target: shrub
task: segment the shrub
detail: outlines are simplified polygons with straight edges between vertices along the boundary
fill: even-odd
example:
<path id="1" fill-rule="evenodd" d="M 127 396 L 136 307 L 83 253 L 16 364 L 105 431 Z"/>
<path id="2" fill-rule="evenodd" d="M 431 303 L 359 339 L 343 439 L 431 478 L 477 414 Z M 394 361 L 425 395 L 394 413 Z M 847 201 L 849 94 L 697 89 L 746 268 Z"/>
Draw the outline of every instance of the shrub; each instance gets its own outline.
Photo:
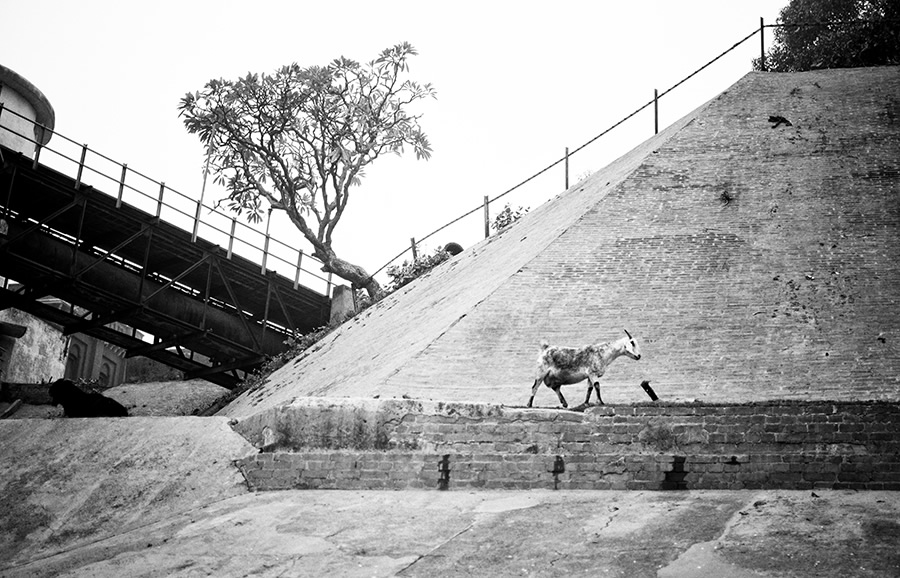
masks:
<path id="1" fill-rule="evenodd" d="M 491 224 L 491 228 L 498 232 L 509 226 L 518 220 L 530 210 L 528 207 L 524 208 L 520 205 L 517 209 L 513 210 L 508 202 L 504 207 L 495 217 Z"/>
<path id="2" fill-rule="evenodd" d="M 389 291 L 394 291 L 407 284 L 429 271 L 438 265 L 449 259 L 450 254 L 442 249 L 438 249 L 431 255 L 426 255 L 419 257 L 411 262 L 405 260 L 402 265 L 389 267 L 386 272 L 391 279 Z"/>

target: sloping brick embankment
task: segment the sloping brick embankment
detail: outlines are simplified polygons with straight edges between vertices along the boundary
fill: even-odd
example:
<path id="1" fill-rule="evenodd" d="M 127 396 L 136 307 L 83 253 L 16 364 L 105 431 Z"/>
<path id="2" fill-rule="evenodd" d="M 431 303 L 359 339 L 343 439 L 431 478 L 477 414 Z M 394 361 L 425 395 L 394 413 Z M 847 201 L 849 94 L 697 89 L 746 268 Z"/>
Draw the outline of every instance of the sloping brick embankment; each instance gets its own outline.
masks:
<path id="1" fill-rule="evenodd" d="M 473 246 L 358 316 L 223 410 L 224 415 L 240 419 L 300 396 L 374 396 L 524 404 L 542 338 L 553 344 L 583 345 L 617 338 L 626 327 L 642 346 L 641 362 L 617 361 L 602 379 L 606 403 L 633 403 L 645 399 L 636 384 L 648 379 L 664 401 L 719 403 L 775 400 L 900 401 L 900 72 L 900 66 L 790 73 L 750 73 L 722 94 L 551 201 L 536 208 L 504 232 Z M 541 390 L 537 403 L 556 403 L 551 391 Z M 772 115 L 788 118 L 792 126 L 769 122 Z"/>

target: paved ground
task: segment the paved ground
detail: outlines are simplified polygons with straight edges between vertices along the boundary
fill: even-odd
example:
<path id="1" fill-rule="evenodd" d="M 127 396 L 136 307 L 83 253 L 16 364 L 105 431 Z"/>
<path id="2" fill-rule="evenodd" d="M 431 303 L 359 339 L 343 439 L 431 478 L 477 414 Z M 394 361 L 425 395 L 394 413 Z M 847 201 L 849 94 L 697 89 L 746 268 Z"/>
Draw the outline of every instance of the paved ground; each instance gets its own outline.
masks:
<path id="1" fill-rule="evenodd" d="M 194 576 L 575 576 L 674 577 L 899 576 L 900 567 L 900 493 L 754 491 L 750 492 L 547 492 L 459 492 L 289 491 L 235 496 L 106 538 L 85 543 L 49 557 L 35 556 L 32 562 L 0 571 L 3 578 L 48 576 L 141 577 Z"/>
<path id="2" fill-rule="evenodd" d="M 0 578 L 50 577 L 337 576 L 475 576 L 746 577 L 900 577 L 900 492 L 798 491 L 691 491 L 663 492 L 569 491 L 296 491 L 249 493 L 232 461 L 256 451 L 221 418 L 141 417 L 124 419 L 0 420 L 0 464 L 5 465 L 0 487 Z"/>

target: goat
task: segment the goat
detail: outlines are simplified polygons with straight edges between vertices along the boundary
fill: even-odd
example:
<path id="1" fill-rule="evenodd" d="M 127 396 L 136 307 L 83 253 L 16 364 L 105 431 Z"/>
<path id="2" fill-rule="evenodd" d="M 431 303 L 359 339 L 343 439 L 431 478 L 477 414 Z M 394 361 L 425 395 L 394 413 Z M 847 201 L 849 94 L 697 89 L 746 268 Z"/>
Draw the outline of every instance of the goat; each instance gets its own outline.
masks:
<path id="1" fill-rule="evenodd" d="M 49 393 L 53 405 L 63 405 L 64 413 L 67 417 L 125 417 L 129 415 L 126 408 L 115 400 L 95 392 L 87 393 L 78 388 L 73 381 L 65 379 L 59 379 L 50 386 Z"/>
<path id="2" fill-rule="evenodd" d="M 620 356 L 625 355 L 635 360 L 641 360 L 641 353 L 638 345 L 626 329 L 626 336 L 610 343 L 604 343 L 578 348 L 550 346 L 545 340 L 541 344 L 541 351 L 537 360 L 538 364 L 530 398 L 527 407 L 532 407 L 533 400 L 539 387 L 542 382 L 555 391 L 563 407 L 569 407 L 561 392 L 561 386 L 577 383 L 587 379 L 588 385 L 585 404 L 589 404 L 592 388 L 596 391 L 598 402 L 603 404 L 599 388 L 599 379 L 611 363 Z"/>

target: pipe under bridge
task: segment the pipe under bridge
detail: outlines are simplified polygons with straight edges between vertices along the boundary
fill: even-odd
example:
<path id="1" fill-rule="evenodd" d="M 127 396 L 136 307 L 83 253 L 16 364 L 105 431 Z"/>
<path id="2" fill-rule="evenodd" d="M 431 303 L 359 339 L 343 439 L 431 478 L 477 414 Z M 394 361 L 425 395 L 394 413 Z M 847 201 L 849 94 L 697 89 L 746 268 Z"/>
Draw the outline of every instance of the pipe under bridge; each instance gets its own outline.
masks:
<path id="1" fill-rule="evenodd" d="M 121 201 L 127 167 L 123 164 L 116 198 L 83 183 L 84 152 L 74 179 L 7 147 L 0 146 L 0 212 L 0 275 L 18 283 L 0 288 L 0 309 L 13 307 L 63 327 L 64 334 L 83 333 L 126 349 L 126 357 L 142 355 L 183 371 L 186 379 L 201 378 L 232 389 L 246 372 L 255 369 L 269 356 L 286 350 L 285 338 L 326 325 L 330 311 L 330 277 L 324 295 L 299 284 L 301 251 L 293 280 L 265 268 L 270 237 L 266 232 L 262 266 L 233 252 L 234 219 L 227 249 L 198 237 L 196 224 L 193 233 L 160 219 L 165 184 L 160 184 L 156 215 Z M 47 302 L 49 295 L 67 304 L 61 308 Z M 138 331 L 153 336 L 153 342 L 144 341 Z"/>

